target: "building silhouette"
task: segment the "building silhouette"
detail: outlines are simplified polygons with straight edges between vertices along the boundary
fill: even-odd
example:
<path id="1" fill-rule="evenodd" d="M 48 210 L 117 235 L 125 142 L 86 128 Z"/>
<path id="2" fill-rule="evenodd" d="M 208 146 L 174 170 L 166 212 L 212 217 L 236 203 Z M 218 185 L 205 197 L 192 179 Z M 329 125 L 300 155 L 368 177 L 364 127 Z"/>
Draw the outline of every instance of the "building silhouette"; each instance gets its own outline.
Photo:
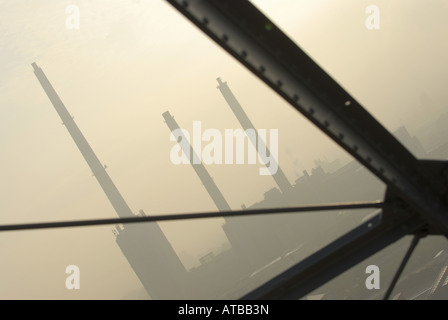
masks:
<path id="1" fill-rule="evenodd" d="M 116 242 L 149 295 L 154 299 L 184 299 L 188 296 L 185 291 L 186 270 L 166 237 L 157 223 L 134 224 L 130 223 L 121 227 L 117 225 L 116 236 Z M 44 73 L 40 67 L 33 63 L 34 72 L 36 76 L 80 151 L 119 217 L 126 218 L 135 216 L 114 184 L 110 177 L 90 146 Z M 140 215 L 144 215 L 144 211 L 140 211 Z"/>

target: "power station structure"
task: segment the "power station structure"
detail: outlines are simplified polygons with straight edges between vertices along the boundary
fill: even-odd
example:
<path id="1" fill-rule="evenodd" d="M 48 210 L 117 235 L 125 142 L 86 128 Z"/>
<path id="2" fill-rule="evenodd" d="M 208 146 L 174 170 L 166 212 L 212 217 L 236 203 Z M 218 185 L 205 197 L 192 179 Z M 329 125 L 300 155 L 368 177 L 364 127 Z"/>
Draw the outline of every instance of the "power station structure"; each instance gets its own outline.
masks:
<path id="1" fill-rule="evenodd" d="M 231 211 L 231 208 L 227 201 L 209 173 L 188 140 L 172 115 L 167 111 L 162 114 L 162 115 L 166 123 L 172 134 L 176 139 L 185 155 L 190 157 L 189 161 L 210 197 L 219 211 Z M 232 239 L 243 239 L 246 234 L 246 230 L 244 230 L 244 226 L 233 219 L 224 219 L 225 221 L 223 228 L 226 232 L 227 237 L 233 248 L 238 251 L 239 260 L 242 264 L 251 265 L 255 262 L 246 255 L 240 250 L 241 246 L 232 241 Z M 251 246 L 252 252 L 256 252 L 255 245 L 251 240 L 246 238 L 246 245 Z"/>
<path id="2" fill-rule="evenodd" d="M 183 299 L 207 297 L 212 298 L 220 298 L 231 295 L 237 283 L 246 277 L 252 272 L 272 260 L 274 251 L 267 249 L 277 242 L 274 235 L 269 229 L 268 224 L 253 224 L 244 217 L 243 220 L 226 219 L 223 228 L 232 246 L 232 250 L 217 259 L 211 259 L 200 267 L 190 271 L 186 270 L 169 241 L 157 223 L 129 224 L 121 226 L 117 225 L 114 231 L 116 242 L 145 289 L 152 299 Z M 120 218 L 127 218 L 146 214 L 141 209 L 138 214 L 134 214 L 115 185 L 77 125 L 41 68 L 33 62 L 34 73 L 75 143 L 116 212 Z M 192 166 L 220 212 L 232 210 L 205 167 L 202 163 L 195 164 L 192 160 Z M 163 114 L 169 129 L 174 132 L 180 127 L 168 111 Z M 207 275 L 217 275 L 224 264 L 227 272 L 221 274 L 221 278 L 216 278 L 225 283 L 214 283 Z M 185 152 L 191 154 L 192 159 L 197 156 L 189 143 Z M 261 251 L 256 249 L 260 244 L 264 244 L 266 250 Z M 189 288 L 203 284 L 193 291 Z M 261 228 L 254 232 L 257 225 Z M 209 293 L 212 286 L 213 295 Z M 187 139 L 183 135 L 180 139 Z M 273 248 L 278 250 L 279 246 Z"/>
<path id="3" fill-rule="evenodd" d="M 207 297 L 220 298 L 230 296 L 236 284 L 267 263 L 276 258 L 279 252 L 286 251 L 279 242 L 273 228 L 275 217 L 266 217 L 255 223 L 246 217 L 239 219 L 225 219 L 223 229 L 232 247 L 229 251 L 217 259 L 213 258 L 197 268 L 187 271 L 157 223 L 129 224 L 122 226 L 117 225 L 115 230 L 116 242 L 149 295 L 154 299 L 181 299 Z M 61 119 L 117 214 L 121 218 L 127 218 L 136 216 L 130 208 L 96 155 L 41 68 L 33 62 L 34 73 Z M 230 206 L 203 164 L 192 161 L 197 155 L 190 144 L 180 143 L 185 153 L 191 155 L 191 164 L 219 211 L 227 211 L 231 210 Z M 172 133 L 178 133 L 179 142 L 187 137 L 182 135 L 179 126 L 169 112 L 165 112 L 163 116 L 165 121 Z M 214 283 L 206 275 L 218 274 L 223 265 L 226 266 L 227 272 L 221 274 L 225 284 Z M 203 282 L 203 290 L 199 289 L 192 293 L 189 288 Z M 209 287 L 214 285 L 214 295 L 210 295 L 205 283 Z M 141 209 L 137 215 L 146 215 Z M 240 113 L 245 114 L 240 106 Z M 265 250 L 259 250 L 261 245 Z"/>
<path id="4" fill-rule="evenodd" d="M 145 289 L 152 299 L 217 299 L 241 297 L 257 288 L 261 283 L 277 276 L 278 272 L 287 268 L 293 263 L 303 260 L 311 253 L 326 245 L 325 236 L 339 233 L 334 228 L 339 222 L 350 222 L 338 215 L 310 216 L 305 226 L 299 214 L 285 216 L 269 215 L 255 218 L 251 217 L 225 218 L 222 227 L 231 245 L 230 249 L 216 256 L 211 253 L 201 260 L 201 265 L 187 271 L 167 238 L 157 223 L 139 223 L 115 227 L 116 242 Z M 380 198 L 383 192 L 380 183 L 376 180 L 358 162 L 352 162 L 331 172 L 324 170 L 320 165 L 309 175 L 307 171 L 291 185 L 280 167 L 273 177 L 279 188 L 273 188 L 265 193 L 265 198 L 261 202 L 253 204 L 249 209 L 291 206 L 302 204 L 368 200 L 373 196 Z M 36 76 L 80 151 L 119 217 L 124 218 L 136 216 L 129 207 L 78 127 L 40 67 L 33 63 L 34 72 Z M 231 207 L 203 164 L 194 160 L 199 158 L 172 115 L 167 111 L 162 116 L 184 152 L 190 155 L 190 163 L 219 211 L 230 211 Z M 245 130 L 255 128 L 227 84 L 218 78 L 219 88 L 228 104 Z M 401 128 L 395 133 L 413 149 L 424 153 L 418 139 L 410 137 L 405 128 Z M 314 237 L 317 229 L 322 235 L 311 244 L 304 244 L 306 240 Z M 255 145 L 266 147 L 262 141 L 250 141 Z M 141 209 L 137 215 L 144 216 L 145 212 Z M 331 297 L 332 291 L 328 288 L 327 295 Z M 388 265 L 388 259 L 384 259 L 384 265 Z M 337 296 L 337 289 L 332 293 Z M 354 225 L 363 221 L 358 220 Z"/>
<path id="5" fill-rule="evenodd" d="M 151 299 L 217 299 L 243 297 L 251 298 L 261 290 L 260 283 L 274 281 L 280 271 L 290 268 L 292 264 L 309 264 L 311 260 L 329 250 L 333 244 L 328 245 L 328 240 L 339 234 L 336 225 L 351 223 L 355 226 L 364 221 L 359 219 L 354 222 L 338 215 L 315 215 L 308 217 L 305 225 L 300 215 L 279 216 L 274 214 L 255 218 L 251 217 L 224 218 L 223 230 L 232 248 L 217 255 L 211 253 L 200 259 L 201 265 L 187 271 L 165 235 L 157 223 L 145 223 L 118 225 L 114 231 L 116 242 Z M 247 209 L 268 208 L 306 204 L 349 202 L 381 197 L 384 191 L 380 183 L 358 162 L 354 161 L 329 172 L 319 165 L 310 173 L 304 171 L 302 176 L 290 184 L 280 167 L 273 177 L 278 186 L 265 193 L 264 200 L 252 205 Z M 122 219 L 136 216 L 131 210 L 97 157 L 40 67 L 33 63 L 34 72 L 36 76 L 117 214 Z M 172 115 L 167 111 L 163 115 L 164 120 L 185 154 L 190 154 L 190 163 L 219 211 L 231 211 L 230 206 L 202 162 L 193 160 L 199 158 Z M 245 130 L 255 128 L 227 84 L 218 78 L 220 91 Z M 421 144 L 402 127 L 394 134 L 413 151 L 422 156 L 426 154 Z M 342 276 L 333 286 L 325 289 L 327 298 L 338 298 L 339 286 L 358 281 L 362 277 L 359 273 L 353 277 Z M 397 258 L 391 256 L 382 257 L 380 267 L 388 269 L 394 268 Z M 366 293 L 358 289 L 351 292 L 354 298 L 362 297 Z M 433 286 L 440 292 L 446 287 L 437 283 Z M 266 146 L 259 141 L 250 141 L 256 146 Z M 145 216 L 144 210 L 140 210 L 137 216 Z M 307 239 L 313 239 L 313 244 L 306 244 Z M 440 264 L 431 267 L 437 272 Z M 321 233 L 316 239 L 316 231 Z M 370 262 L 379 264 L 378 260 Z"/>
<path id="6" fill-rule="evenodd" d="M 242 217 L 238 219 L 230 218 L 224 218 L 225 222 L 222 227 L 232 248 L 237 253 L 241 265 L 248 266 L 255 270 L 260 267 L 278 257 L 279 253 L 285 250 L 281 243 L 278 240 L 278 236 L 272 231 L 275 224 L 276 217 L 262 217 L 260 221 L 256 222 L 247 217 Z M 219 211 L 230 211 L 231 209 L 227 201 L 202 162 L 198 160 L 199 158 L 191 144 L 183 133 L 177 122 L 167 110 L 162 115 L 172 134 L 178 142 L 185 156 L 189 155 L 191 165 Z M 245 114 L 235 97 L 233 97 L 234 103 L 238 104 L 238 115 L 244 114 L 246 122 L 250 123 L 249 119 Z M 277 174 L 282 173 L 279 168 Z M 259 250 L 260 246 L 265 250 Z M 231 93 L 227 86 L 228 93 Z"/>
<path id="7" fill-rule="evenodd" d="M 145 223 L 143 224 L 129 224 L 122 227 L 117 226 L 116 233 L 116 242 L 149 295 L 154 299 L 168 299 L 185 298 L 186 270 L 166 237 L 157 223 Z M 77 125 L 53 87 L 40 67 L 33 63 L 34 72 L 47 95 L 83 156 L 113 207 L 120 218 L 126 218 L 135 216 L 120 193 Z M 142 209 L 138 214 L 145 215 Z"/>

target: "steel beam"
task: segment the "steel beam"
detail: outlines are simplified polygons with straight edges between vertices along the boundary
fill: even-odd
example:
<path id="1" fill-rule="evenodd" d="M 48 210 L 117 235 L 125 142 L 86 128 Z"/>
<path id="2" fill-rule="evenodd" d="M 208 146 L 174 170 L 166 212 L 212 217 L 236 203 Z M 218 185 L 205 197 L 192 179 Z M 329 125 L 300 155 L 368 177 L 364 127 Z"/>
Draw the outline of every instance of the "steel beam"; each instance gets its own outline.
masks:
<path id="1" fill-rule="evenodd" d="M 79 227 L 134 223 L 159 222 L 163 221 L 186 220 L 212 218 L 224 218 L 261 215 L 284 214 L 294 214 L 317 211 L 346 210 L 383 208 L 384 203 L 380 201 L 372 202 L 360 202 L 333 204 L 325 204 L 293 207 L 271 208 L 221 211 L 217 212 L 190 213 L 172 214 L 167 215 L 137 216 L 125 218 L 96 219 L 50 222 L 15 224 L 0 225 L 0 232 L 8 231 L 31 230 L 56 228 Z"/>

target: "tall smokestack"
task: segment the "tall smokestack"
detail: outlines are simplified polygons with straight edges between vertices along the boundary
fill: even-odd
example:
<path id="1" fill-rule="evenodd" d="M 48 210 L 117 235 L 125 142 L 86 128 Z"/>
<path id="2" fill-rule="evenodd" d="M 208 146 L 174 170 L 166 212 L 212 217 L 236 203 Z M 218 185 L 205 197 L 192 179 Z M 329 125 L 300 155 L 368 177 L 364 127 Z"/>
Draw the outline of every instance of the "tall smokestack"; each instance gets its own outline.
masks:
<path id="1" fill-rule="evenodd" d="M 188 275 L 182 263 L 170 243 L 157 223 L 141 223 L 139 224 L 128 224 L 116 231 L 116 241 L 118 245 L 147 292 L 154 299 L 187 299 L 188 295 Z M 43 72 L 37 65 L 33 63 L 34 72 L 70 134 L 84 157 L 119 217 L 124 218 L 134 216 L 131 210 L 109 176 L 73 119 Z"/>
<path id="2" fill-rule="evenodd" d="M 256 134 L 255 140 L 250 137 L 249 138 L 257 151 L 260 148 L 264 148 L 268 152 L 265 154 L 270 154 L 270 152 L 258 134 L 258 132 L 254 127 L 249 118 L 237 100 L 228 86 L 226 82 L 222 82 L 221 78 L 217 79 L 219 85 L 216 87 L 220 90 L 226 101 L 229 106 L 237 118 L 241 125 L 244 130 L 252 129 Z M 277 172 L 273 176 L 282 193 L 286 192 L 292 187 L 285 175 L 281 169 L 277 164 L 273 166 L 278 168 Z M 276 159 L 271 159 L 271 162 L 278 160 Z"/>
<path id="3" fill-rule="evenodd" d="M 198 165 L 191 160 L 194 159 L 199 159 L 190 143 L 187 147 L 187 145 L 183 143 L 180 145 L 184 148 L 183 152 L 190 155 L 190 162 L 210 196 L 214 202 L 219 211 L 230 211 L 231 209 L 221 192 L 212 178 L 205 167 L 201 161 Z M 172 132 L 175 130 L 180 129 L 178 125 L 173 116 L 172 117 L 168 111 L 166 111 L 163 116 L 167 125 Z M 187 141 L 185 136 L 181 133 L 181 140 Z"/>
<path id="4" fill-rule="evenodd" d="M 242 268 L 246 268 L 258 266 L 259 253 L 259 249 L 258 245 L 253 238 L 247 231 L 246 226 L 250 226 L 252 222 L 246 220 L 249 217 L 243 217 L 238 219 L 224 218 L 225 223 L 222 227 L 232 247 L 239 257 L 239 262 Z M 193 159 L 199 159 L 191 144 L 181 143 L 178 141 L 185 155 L 190 155 L 190 162 L 219 211 L 231 211 L 230 207 L 221 192 L 204 166 L 200 161 L 197 165 Z M 180 129 L 173 116 L 167 111 L 163 115 L 165 121 L 172 133 L 175 130 Z M 182 141 L 187 141 L 185 135 L 179 130 L 179 136 Z"/>
<path id="5" fill-rule="evenodd" d="M 120 218 L 125 218 L 134 216 L 131 210 L 114 184 L 110 177 L 92 149 L 66 108 L 53 87 L 40 67 L 36 63 L 32 63 L 33 69 L 36 76 L 47 95 L 76 144 L 93 173 L 109 200 L 116 212 Z"/>

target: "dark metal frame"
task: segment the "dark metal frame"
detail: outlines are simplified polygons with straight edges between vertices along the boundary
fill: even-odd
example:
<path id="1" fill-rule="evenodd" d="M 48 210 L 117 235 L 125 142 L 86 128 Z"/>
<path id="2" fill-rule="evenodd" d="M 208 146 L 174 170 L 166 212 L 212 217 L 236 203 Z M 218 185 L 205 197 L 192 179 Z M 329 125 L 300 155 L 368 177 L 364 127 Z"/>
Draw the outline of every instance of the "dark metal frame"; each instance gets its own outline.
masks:
<path id="1" fill-rule="evenodd" d="M 305 295 L 367 257 L 384 248 L 408 234 L 415 234 L 419 237 L 428 233 L 448 235 L 448 218 L 447 195 L 448 168 L 445 162 L 417 160 L 396 138 L 377 121 L 350 95 L 274 24 L 247 0 L 166 0 L 224 49 L 276 92 L 387 185 L 385 200 L 387 205 L 381 223 L 368 222 L 345 235 L 247 295 L 242 299 L 297 299 Z"/>

